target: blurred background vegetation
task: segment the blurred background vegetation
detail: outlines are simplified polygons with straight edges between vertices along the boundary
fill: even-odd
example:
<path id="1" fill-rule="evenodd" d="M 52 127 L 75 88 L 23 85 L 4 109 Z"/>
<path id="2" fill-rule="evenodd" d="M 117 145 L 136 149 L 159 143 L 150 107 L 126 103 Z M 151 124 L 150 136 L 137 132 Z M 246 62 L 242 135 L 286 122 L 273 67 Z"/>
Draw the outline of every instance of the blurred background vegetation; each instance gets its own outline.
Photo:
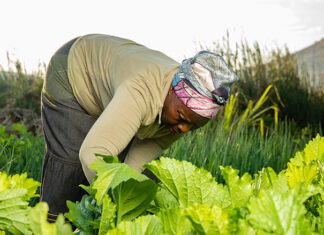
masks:
<path id="1" fill-rule="evenodd" d="M 271 166 L 278 172 L 285 168 L 288 159 L 294 156 L 295 152 L 304 148 L 305 144 L 318 133 L 323 135 L 322 128 L 324 124 L 324 89 L 323 82 L 314 83 L 307 70 L 299 65 L 295 55 L 286 48 L 263 49 L 256 43 L 252 46 L 243 40 L 231 48 L 228 34 L 222 41 L 214 43 L 212 49 L 200 44 L 200 49 L 206 49 L 221 54 L 241 80 L 232 86 L 232 97 L 226 107 L 211 121 L 205 127 L 189 133 L 172 145 L 163 155 L 193 162 L 197 166 L 204 167 L 212 173 L 218 181 L 222 181 L 219 171 L 218 165 L 231 165 L 242 173 L 247 172 L 252 174 L 267 166 Z M 3 170 L 10 174 L 26 172 L 36 180 L 40 180 L 40 174 L 44 149 L 44 141 L 42 136 L 40 118 L 40 94 L 45 72 L 44 66 L 32 74 L 27 74 L 21 63 L 17 61 L 12 61 L 8 57 L 9 69 L 5 70 L 0 66 L 0 160 Z M 17 128 L 14 123 L 22 123 Z"/>

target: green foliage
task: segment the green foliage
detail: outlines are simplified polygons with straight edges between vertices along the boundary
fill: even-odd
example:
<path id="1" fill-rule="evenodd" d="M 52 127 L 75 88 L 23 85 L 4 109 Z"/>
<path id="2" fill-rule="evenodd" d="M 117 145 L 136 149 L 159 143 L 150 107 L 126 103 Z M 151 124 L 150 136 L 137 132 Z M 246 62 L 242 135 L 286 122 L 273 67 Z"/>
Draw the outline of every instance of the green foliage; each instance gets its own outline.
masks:
<path id="1" fill-rule="evenodd" d="M 101 215 L 102 207 L 99 207 L 96 202 L 92 197 L 88 195 L 84 195 L 82 198 L 81 202 L 78 202 L 74 203 L 70 201 L 67 201 L 67 205 L 69 209 L 69 213 L 65 213 L 65 217 L 69 219 L 72 223 L 81 230 L 83 234 L 92 234 L 95 232 L 97 232 L 100 226 L 100 219 Z"/>
<path id="2" fill-rule="evenodd" d="M 299 128 L 303 128 L 310 124 L 312 126 L 317 128 L 324 126 L 324 93 L 323 87 L 313 87 L 311 84 L 311 79 L 309 75 L 303 71 L 298 70 L 298 65 L 295 56 L 286 48 L 281 49 L 279 48 L 267 50 L 266 48 L 261 48 L 257 42 L 251 46 L 244 40 L 235 44 L 235 48 L 231 46 L 229 35 L 221 41 L 214 43 L 214 47 L 210 48 L 201 45 L 201 48 L 221 54 L 240 79 L 237 83 L 233 85 L 233 92 L 238 92 L 242 95 L 239 99 L 239 109 L 241 114 L 249 107 L 249 101 L 256 102 L 269 85 L 275 86 L 282 101 L 285 106 L 280 108 L 279 117 L 282 120 L 288 119 L 295 122 Z M 278 103 L 277 94 L 273 93 L 263 107 L 266 108 L 273 106 L 273 102 Z"/>
<path id="3" fill-rule="evenodd" d="M 62 235 L 60 234 L 68 235 L 72 235 L 72 229 L 70 224 L 65 223 L 65 220 L 63 215 L 61 213 L 58 217 L 55 223 L 48 223 L 47 220 L 48 205 L 44 202 L 39 202 L 35 207 L 30 209 L 29 219 L 30 227 L 34 235 Z"/>
<path id="4" fill-rule="evenodd" d="M 229 224 L 230 222 L 227 213 L 223 211 L 220 207 L 215 206 L 211 207 L 207 205 L 203 204 L 197 204 L 193 206 L 186 209 L 186 215 L 189 219 L 197 234 L 204 234 L 208 235 L 221 234 L 230 234 Z"/>
<path id="5" fill-rule="evenodd" d="M 129 221 L 123 221 L 123 222 L 119 224 L 117 228 L 110 231 L 108 231 L 107 235 L 146 235 L 157 234 L 161 234 L 161 230 L 162 228 L 160 222 L 160 220 L 154 216 L 150 215 L 146 215 L 148 216 L 142 216 L 138 218 L 131 222 Z"/>
<path id="6" fill-rule="evenodd" d="M 168 158 L 162 158 L 159 160 L 143 166 L 148 169 L 160 179 L 163 184 L 173 195 L 176 198 L 180 205 L 186 207 L 196 203 L 212 205 L 217 205 L 221 207 L 227 207 L 229 204 L 228 194 L 222 185 L 216 183 L 214 179 L 209 172 L 203 169 L 199 169 L 190 163 L 184 161 L 180 162 L 176 160 Z"/>
<path id="7" fill-rule="evenodd" d="M 29 222 L 28 217 L 30 209 L 28 206 L 28 202 L 31 198 L 36 196 L 36 190 L 39 185 L 40 184 L 32 179 L 28 179 L 26 174 L 20 175 L 9 176 L 4 172 L 0 172 L 0 230 L 7 231 L 14 234 L 32 234 L 29 227 Z"/>
<path id="8" fill-rule="evenodd" d="M 98 172 L 95 180 L 89 187 L 92 193 L 95 184 L 97 186 L 94 195 L 103 195 L 102 209 L 97 210 L 98 214 L 96 218 L 101 220 L 100 224 L 91 222 L 96 219 L 88 215 L 93 215 L 93 210 L 85 202 L 90 196 L 85 195 L 80 203 L 73 204 L 69 203 L 70 212 L 66 215 L 80 230 L 82 234 L 92 233 L 107 234 L 228 234 L 316 234 L 323 230 L 323 200 L 321 199 L 324 192 L 323 185 L 324 179 L 320 170 L 315 180 L 309 181 L 307 185 L 304 180 L 296 181 L 295 185 L 288 184 L 290 176 L 285 169 L 278 174 L 271 168 L 264 168 L 252 177 L 248 172 L 240 177 L 238 171 L 228 166 L 220 168 L 225 184 L 218 184 L 208 171 L 196 167 L 188 162 L 165 158 L 143 165 L 159 178 L 161 182 L 157 184 L 152 181 L 151 187 L 160 187 L 157 191 L 151 191 L 145 185 L 148 181 L 143 180 L 137 173 L 129 172 L 122 163 L 112 163 L 112 158 L 108 158 L 110 163 L 100 160 L 91 166 Z M 290 160 L 300 168 L 308 166 L 299 162 L 321 161 L 324 156 L 324 138 L 319 136 L 310 142 L 302 152 L 296 154 L 295 158 Z M 142 199 L 144 194 L 153 195 L 154 201 Z M 110 187 L 98 187 L 97 181 L 105 182 Z M 123 216 L 132 212 L 134 216 Z M 74 222 L 78 220 L 83 220 L 82 222 Z M 150 212 L 154 210 L 154 216 Z M 122 171 L 123 175 L 118 176 Z M 87 215 L 87 219 L 82 219 Z"/>
<path id="9" fill-rule="evenodd" d="M 5 126 L 0 126 L 0 171 L 4 171 L 8 174 L 18 174 L 27 173 L 28 176 L 40 182 L 41 176 L 41 170 L 43 161 L 44 153 L 44 139 L 40 137 L 36 137 L 31 134 L 22 124 L 13 124 L 8 131 Z"/>
<path id="10" fill-rule="evenodd" d="M 43 85 L 44 69 L 38 68 L 40 69 L 32 74 L 27 74 L 26 70 L 22 66 L 21 62 L 19 60 L 13 61 L 8 57 L 8 63 L 9 67 L 7 71 L 5 71 L 0 64 L 0 109 L 6 107 L 14 107 L 30 109 L 40 115 L 40 96 L 41 90 Z"/>
<path id="11" fill-rule="evenodd" d="M 206 126 L 195 131 L 190 132 L 177 141 L 168 149 L 164 151 L 163 156 L 180 160 L 184 160 L 190 162 L 199 167 L 205 168 L 216 178 L 217 182 L 224 182 L 221 173 L 219 166 L 231 166 L 235 169 L 238 169 L 241 175 L 247 172 L 252 175 L 256 174 L 264 167 L 272 167 L 277 173 L 286 168 L 286 165 L 289 160 L 297 151 L 301 150 L 312 137 L 310 129 L 305 130 L 305 134 L 301 135 L 294 132 L 290 122 L 279 122 L 277 127 L 272 131 L 270 131 L 263 136 L 261 134 L 258 127 L 248 127 L 244 125 L 236 131 L 230 128 L 226 130 L 224 127 L 224 121 L 219 115 L 213 122 L 209 122 Z"/>

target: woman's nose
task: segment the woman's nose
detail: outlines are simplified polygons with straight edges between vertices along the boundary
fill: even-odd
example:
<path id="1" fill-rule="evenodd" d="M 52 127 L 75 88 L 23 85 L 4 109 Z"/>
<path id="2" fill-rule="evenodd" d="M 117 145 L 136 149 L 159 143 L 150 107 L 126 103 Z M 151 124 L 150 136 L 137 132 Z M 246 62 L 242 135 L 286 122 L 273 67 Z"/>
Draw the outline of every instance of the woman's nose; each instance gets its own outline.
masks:
<path id="1" fill-rule="evenodd" d="M 186 132 L 190 131 L 191 125 L 191 124 L 184 123 L 180 123 L 179 125 L 178 123 L 178 128 L 182 133 L 186 133 Z"/>

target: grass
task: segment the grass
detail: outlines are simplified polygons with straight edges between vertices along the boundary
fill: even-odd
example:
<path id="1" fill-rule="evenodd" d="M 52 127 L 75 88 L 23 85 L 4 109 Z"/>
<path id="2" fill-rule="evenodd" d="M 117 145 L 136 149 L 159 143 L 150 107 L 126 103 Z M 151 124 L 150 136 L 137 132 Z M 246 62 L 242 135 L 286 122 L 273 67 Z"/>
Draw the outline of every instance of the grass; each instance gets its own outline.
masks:
<path id="1" fill-rule="evenodd" d="M 42 180 L 41 179 L 41 168 L 43 160 L 44 154 L 44 141 L 43 137 L 36 137 L 31 133 L 27 131 L 25 127 L 20 124 L 14 124 L 8 131 L 5 126 L 0 126 L 0 171 L 4 171 L 8 174 L 20 174 L 26 172 L 28 176 L 33 178 L 38 181 Z M 7 133 L 11 132 L 12 134 Z"/>
<path id="2" fill-rule="evenodd" d="M 163 156 L 171 157 L 176 159 L 189 161 L 199 167 L 202 167 L 211 172 L 214 177 L 216 177 L 217 181 L 222 182 L 219 166 L 225 166 L 230 165 L 234 168 L 240 170 L 240 174 L 247 172 L 251 174 L 256 173 L 264 167 L 269 166 L 278 172 L 285 168 L 289 159 L 294 156 L 295 152 L 303 149 L 306 143 L 313 137 L 311 129 L 304 129 L 304 134 L 300 134 L 296 135 L 292 134 L 292 126 L 288 121 L 280 122 L 276 128 L 263 137 L 257 127 L 249 127 L 245 125 L 235 131 L 231 129 L 225 130 L 223 120 L 219 117 L 212 122 L 208 123 L 205 127 L 193 132 L 187 134 L 171 146 L 168 150 L 164 151 Z"/>

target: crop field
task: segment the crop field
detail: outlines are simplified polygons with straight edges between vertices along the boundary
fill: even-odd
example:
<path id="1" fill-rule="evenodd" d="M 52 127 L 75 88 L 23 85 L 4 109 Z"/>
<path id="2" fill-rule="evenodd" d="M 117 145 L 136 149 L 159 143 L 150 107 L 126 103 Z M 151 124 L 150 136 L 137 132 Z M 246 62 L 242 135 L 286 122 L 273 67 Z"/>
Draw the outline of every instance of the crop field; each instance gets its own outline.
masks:
<path id="1" fill-rule="evenodd" d="M 135 171 L 127 165 L 120 162 L 116 156 L 105 156 L 91 165 L 96 172 L 95 180 L 88 186 L 79 185 L 87 192 L 79 202 L 67 201 L 69 212 L 59 215 L 54 224 L 47 221 L 48 206 L 46 202 L 39 202 L 39 194 L 42 168 L 45 146 L 40 123 L 40 104 L 39 96 L 45 72 L 40 71 L 34 74 L 26 74 L 19 61 L 12 62 L 12 67 L 7 71 L 0 71 L 0 234 L 126 234 L 211 234 L 324 234 L 324 134 L 322 129 L 324 122 L 324 98 L 323 89 L 311 88 L 307 82 L 307 73 L 303 78 L 297 70 L 295 59 L 287 50 L 274 50 L 264 54 L 257 44 L 252 47 L 243 43 L 233 50 L 225 43 L 216 44 L 214 49 L 206 48 L 221 53 L 240 78 L 240 82 L 233 87 L 231 99 L 223 110 L 205 126 L 187 134 L 162 153 L 160 157 L 144 166 L 157 177 L 155 181 Z"/>

